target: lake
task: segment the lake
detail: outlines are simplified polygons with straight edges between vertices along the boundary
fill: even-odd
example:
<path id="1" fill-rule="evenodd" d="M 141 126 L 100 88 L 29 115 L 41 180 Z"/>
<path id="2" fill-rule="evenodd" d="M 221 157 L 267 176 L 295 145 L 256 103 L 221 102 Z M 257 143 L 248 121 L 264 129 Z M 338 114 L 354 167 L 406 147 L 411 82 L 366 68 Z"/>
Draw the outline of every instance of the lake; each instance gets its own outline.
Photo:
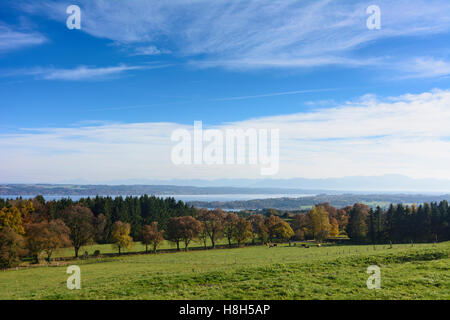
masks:
<path id="1" fill-rule="evenodd" d="M 206 194 L 204 195 L 156 195 L 154 196 L 165 198 L 172 197 L 176 199 L 184 202 L 195 201 L 233 201 L 238 200 L 243 201 L 257 199 L 280 198 L 286 197 L 293 198 L 312 196 L 315 194 Z M 75 201 L 79 200 L 81 198 L 91 197 L 95 197 L 95 195 L 42 195 L 47 200 L 58 200 L 64 198 L 70 198 Z M 21 196 L 15 195 L 0 195 L 0 198 L 7 199 L 5 198 L 14 199 Z M 29 199 L 36 197 L 33 195 L 22 195 L 21 197 L 24 199 Z M 120 195 L 112 195 L 113 198 Z"/>

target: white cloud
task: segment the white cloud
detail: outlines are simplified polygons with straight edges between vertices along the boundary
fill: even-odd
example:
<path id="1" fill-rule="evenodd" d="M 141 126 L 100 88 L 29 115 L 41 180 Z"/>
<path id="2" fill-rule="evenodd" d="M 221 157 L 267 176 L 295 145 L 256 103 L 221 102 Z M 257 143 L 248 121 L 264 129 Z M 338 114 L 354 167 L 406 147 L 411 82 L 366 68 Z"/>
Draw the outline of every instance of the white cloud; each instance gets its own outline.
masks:
<path id="1" fill-rule="evenodd" d="M 326 100 L 309 101 L 305 102 L 305 105 L 315 107 L 329 107 L 334 106 L 338 103 L 333 99 L 324 99 Z"/>
<path id="2" fill-rule="evenodd" d="M 73 81 L 105 77 L 122 73 L 127 71 L 140 69 L 140 67 L 132 66 L 124 66 L 109 67 L 99 68 L 90 68 L 85 66 L 81 66 L 73 69 L 51 69 L 43 70 L 41 74 L 42 78 L 46 80 L 75 80 Z"/>
<path id="3" fill-rule="evenodd" d="M 450 179 L 448 167 L 450 159 L 450 92 L 437 90 L 420 94 L 411 94 L 383 99 L 369 96 L 335 107 L 310 112 L 253 119 L 214 126 L 203 125 L 206 129 L 247 128 L 280 129 L 280 169 L 278 177 L 303 177 L 316 178 L 363 175 L 402 174 L 417 178 L 435 178 Z M 0 134 L 0 150 L 9 156 L 0 158 L 0 176 L 2 181 L 31 182 L 50 182 L 81 179 L 96 182 L 115 180 L 189 178 L 259 178 L 260 168 L 256 166 L 210 166 L 202 165 L 177 167 L 172 164 L 170 158 L 172 145 L 170 135 L 176 129 L 193 127 L 174 123 L 135 123 L 131 124 L 113 124 L 87 125 L 69 128 L 44 128 L 36 130 L 25 130 L 17 134 Z"/>
<path id="4" fill-rule="evenodd" d="M 34 76 L 38 79 L 47 80 L 56 80 L 73 81 L 92 80 L 107 79 L 114 76 L 117 76 L 126 72 L 136 70 L 163 68 L 169 65 L 138 66 L 118 65 L 120 66 L 100 67 L 96 67 L 80 66 L 70 69 L 46 68 L 38 67 L 25 69 L 15 70 L 11 72 L 5 72 L 4 75 L 9 76 L 16 76 L 29 75 Z"/>
<path id="5" fill-rule="evenodd" d="M 431 57 L 419 57 L 421 58 L 416 58 L 403 65 L 401 70 L 403 75 L 399 78 L 420 78 L 441 77 L 445 77 L 450 75 L 450 62 L 443 59 L 438 59 Z"/>
<path id="6" fill-rule="evenodd" d="M 0 23 L 0 53 L 8 52 L 28 47 L 42 44 L 47 41 L 46 37 L 41 34 L 37 32 L 23 31 L 16 30 L 9 26 Z"/>
<path id="7" fill-rule="evenodd" d="M 450 32 L 450 3 L 446 0 L 379 0 L 375 2 L 381 9 L 382 30 L 368 30 L 366 26 L 367 15 L 366 10 L 370 4 L 366 1 L 296 0 L 173 0 L 169 1 L 111 0 L 80 0 L 83 15 L 82 30 L 95 37 L 106 38 L 124 45 L 140 48 L 148 47 L 153 55 L 156 51 L 152 47 L 155 42 L 170 44 L 170 51 L 177 55 L 188 57 L 194 60 L 192 64 L 202 66 L 223 66 L 231 68 L 306 67 L 329 65 L 362 66 L 375 64 L 378 60 L 373 58 L 364 59 L 354 57 L 357 50 L 376 41 L 401 36 L 420 36 Z M 53 1 L 34 1 L 21 5 L 23 9 L 33 13 L 41 12 L 57 20 L 63 21 L 65 4 Z"/>
<path id="8" fill-rule="evenodd" d="M 137 47 L 134 51 L 134 55 L 146 55 L 150 56 L 164 54 L 170 53 L 170 51 L 166 50 L 161 50 L 156 47 L 157 46 L 151 45 L 149 46 L 141 47 Z"/>

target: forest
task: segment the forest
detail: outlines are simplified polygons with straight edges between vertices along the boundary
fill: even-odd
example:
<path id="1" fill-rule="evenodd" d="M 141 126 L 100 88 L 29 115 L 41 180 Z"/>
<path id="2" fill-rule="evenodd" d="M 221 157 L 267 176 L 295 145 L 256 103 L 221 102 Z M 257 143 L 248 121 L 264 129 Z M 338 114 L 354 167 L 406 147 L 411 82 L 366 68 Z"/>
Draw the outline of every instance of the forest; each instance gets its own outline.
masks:
<path id="1" fill-rule="evenodd" d="M 78 257 L 80 248 L 93 243 L 112 244 L 117 248 L 119 254 L 125 249 L 132 247 L 135 242 L 139 241 L 146 245 L 146 253 L 150 247 L 154 253 L 163 240 L 167 240 L 176 245 L 177 250 L 187 250 L 192 240 L 200 240 L 206 249 L 208 243 L 214 248 L 219 239 L 225 239 L 229 246 L 240 246 L 247 243 L 258 244 L 299 241 L 313 241 L 317 242 L 346 240 L 355 244 L 367 244 L 437 242 L 450 240 L 450 209 L 447 201 L 408 206 L 391 204 L 386 210 L 379 207 L 373 208 L 359 203 L 341 208 L 336 208 L 327 203 L 321 203 L 304 212 L 288 214 L 282 214 L 274 209 L 263 210 L 263 214 L 258 213 L 241 215 L 233 212 L 225 212 L 220 209 L 209 210 L 195 207 L 174 199 L 143 195 L 139 197 L 105 197 L 83 198 L 78 201 L 67 199 L 47 201 L 40 195 L 31 200 L 17 199 L 0 200 L 0 267 L 5 268 L 19 264 L 25 258 L 38 263 L 44 256 L 47 261 L 51 261 L 52 254 L 60 248 L 73 247 L 75 257 Z"/>
<path id="2" fill-rule="evenodd" d="M 310 207 L 319 203 L 329 203 L 334 206 L 339 208 L 352 205 L 355 203 L 365 203 L 375 207 L 379 205 L 384 208 L 388 207 L 390 203 L 401 204 L 425 203 L 438 202 L 445 200 L 450 201 L 450 195 L 413 194 L 361 194 L 348 193 L 344 194 L 320 194 L 308 196 L 296 197 L 291 197 L 287 196 L 280 198 L 271 198 L 246 200 L 224 201 L 191 201 L 188 203 L 196 207 L 217 208 L 236 210 L 242 209 L 249 210 L 262 210 L 266 208 L 275 208 L 281 210 L 296 210 L 303 207 Z"/>

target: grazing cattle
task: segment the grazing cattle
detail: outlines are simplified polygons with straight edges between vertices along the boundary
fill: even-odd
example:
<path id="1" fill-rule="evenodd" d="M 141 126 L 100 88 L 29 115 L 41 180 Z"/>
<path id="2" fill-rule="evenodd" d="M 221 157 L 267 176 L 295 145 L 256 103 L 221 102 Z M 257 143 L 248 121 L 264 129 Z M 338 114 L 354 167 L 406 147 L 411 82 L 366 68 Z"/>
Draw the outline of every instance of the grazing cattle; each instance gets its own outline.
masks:
<path id="1" fill-rule="evenodd" d="M 266 246 L 270 247 L 268 248 L 275 247 L 277 246 L 276 242 L 275 244 L 273 244 L 269 242 L 265 244 L 267 245 Z"/>
<path id="2" fill-rule="evenodd" d="M 322 245 L 321 244 L 317 244 L 317 247 L 322 247 Z"/>

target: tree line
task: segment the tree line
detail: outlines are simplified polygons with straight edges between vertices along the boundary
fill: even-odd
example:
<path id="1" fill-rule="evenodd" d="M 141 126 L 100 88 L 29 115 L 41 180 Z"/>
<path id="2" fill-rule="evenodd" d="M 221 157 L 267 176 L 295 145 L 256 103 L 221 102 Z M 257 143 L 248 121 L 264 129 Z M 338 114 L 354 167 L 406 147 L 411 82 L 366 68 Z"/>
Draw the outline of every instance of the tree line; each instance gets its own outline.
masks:
<path id="1" fill-rule="evenodd" d="M 45 201 L 43 197 L 39 196 L 31 200 L 0 200 L 0 267 L 9 267 L 18 263 L 21 257 L 27 257 L 37 264 L 44 255 L 49 262 L 56 249 L 73 246 L 75 258 L 79 256 L 79 251 L 83 246 L 94 243 L 112 243 L 117 249 L 119 254 L 125 249 L 130 249 L 137 240 L 146 246 L 147 253 L 149 246 L 154 253 L 165 239 L 175 244 L 178 250 L 186 250 L 194 239 L 201 241 L 206 248 L 209 244 L 214 248 L 219 240 L 225 238 L 230 246 L 234 243 L 240 245 L 250 239 L 254 242 L 258 239 L 262 242 L 276 239 L 289 240 L 294 234 L 289 224 L 277 216 L 264 217 L 260 215 L 255 215 L 248 218 L 241 217 L 234 213 L 226 213 L 219 209 L 214 210 L 196 209 L 172 198 L 163 199 L 144 195 L 140 197 L 98 197 L 81 199 L 75 202 L 69 199 L 63 199 L 56 201 Z"/>
<path id="2" fill-rule="evenodd" d="M 353 243 L 368 243 L 379 244 L 393 242 L 400 243 L 445 241 L 450 240 L 450 210 L 448 202 L 444 200 L 439 203 L 426 203 L 419 205 L 390 205 L 386 210 L 380 207 L 372 208 L 364 204 L 357 203 L 353 205 L 338 209 L 326 203 L 315 206 L 305 214 L 296 215 L 293 220 L 293 228 L 298 239 L 317 239 L 321 240 L 339 235 L 348 236 Z"/>
<path id="3" fill-rule="evenodd" d="M 197 209 L 173 198 L 164 199 L 145 195 L 140 197 L 104 197 L 86 198 L 75 201 L 68 199 L 45 201 L 43 197 L 39 196 L 31 200 L 0 200 L 0 267 L 9 267 L 19 263 L 21 258 L 28 257 L 37 263 L 43 255 L 49 262 L 55 250 L 65 247 L 73 247 L 75 257 L 79 256 L 79 251 L 83 246 L 93 243 L 112 243 L 117 249 L 119 254 L 125 249 L 130 249 L 138 240 L 154 253 L 165 239 L 175 244 L 178 250 L 187 250 L 193 239 L 200 240 L 205 248 L 210 244 L 213 249 L 219 240 L 225 239 L 229 246 L 233 244 L 240 245 L 249 241 L 263 243 L 276 241 L 309 240 L 322 241 L 339 237 L 349 237 L 352 242 L 365 243 L 407 242 L 411 241 L 420 242 L 450 240 L 450 211 L 447 201 L 416 206 L 391 205 L 386 211 L 379 207 L 373 209 L 363 204 L 357 204 L 338 209 L 327 203 L 319 204 L 303 214 L 295 214 L 289 222 L 279 217 L 274 209 L 265 210 L 265 214 L 240 215 L 218 209 L 213 210 Z"/>

